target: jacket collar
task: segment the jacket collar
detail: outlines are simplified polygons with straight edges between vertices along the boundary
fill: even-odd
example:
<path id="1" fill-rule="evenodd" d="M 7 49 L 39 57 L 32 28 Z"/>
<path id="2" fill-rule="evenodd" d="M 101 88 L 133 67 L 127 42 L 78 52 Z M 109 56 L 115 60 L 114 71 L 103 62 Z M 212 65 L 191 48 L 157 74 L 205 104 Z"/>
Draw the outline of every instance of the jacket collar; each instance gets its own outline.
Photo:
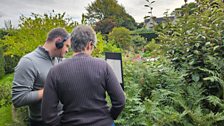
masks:
<path id="1" fill-rule="evenodd" d="M 50 57 L 50 56 L 48 51 L 44 48 L 40 46 L 36 48 L 36 52 L 42 56 L 43 56 L 43 58 L 52 60 L 54 58 Z"/>

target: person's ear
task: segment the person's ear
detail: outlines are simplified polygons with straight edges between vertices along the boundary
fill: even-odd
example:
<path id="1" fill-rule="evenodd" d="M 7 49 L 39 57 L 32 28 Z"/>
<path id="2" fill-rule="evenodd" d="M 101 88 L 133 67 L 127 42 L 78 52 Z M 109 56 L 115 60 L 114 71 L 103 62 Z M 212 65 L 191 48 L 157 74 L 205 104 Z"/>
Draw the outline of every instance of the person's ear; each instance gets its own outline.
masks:
<path id="1" fill-rule="evenodd" d="M 61 37 L 57 37 L 53 40 L 57 43 L 58 42 L 60 42 L 62 41 Z"/>
<path id="2" fill-rule="evenodd" d="M 88 42 L 87 45 L 87 50 L 91 50 L 92 48 L 91 42 Z"/>
<path id="3" fill-rule="evenodd" d="M 88 42 L 90 43 L 91 49 L 92 51 L 95 47 L 95 46 L 93 42 L 92 41 Z"/>

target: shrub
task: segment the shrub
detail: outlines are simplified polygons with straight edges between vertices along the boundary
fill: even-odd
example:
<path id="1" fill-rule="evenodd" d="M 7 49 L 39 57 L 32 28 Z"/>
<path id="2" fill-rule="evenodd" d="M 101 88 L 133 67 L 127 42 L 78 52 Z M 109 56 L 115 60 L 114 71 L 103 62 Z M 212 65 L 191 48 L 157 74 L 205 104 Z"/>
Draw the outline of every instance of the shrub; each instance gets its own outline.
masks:
<path id="1" fill-rule="evenodd" d="M 4 51 L 4 55 L 10 56 L 14 56 L 15 55 L 20 57 L 34 50 L 37 46 L 42 45 L 43 45 L 46 40 L 47 33 L 52 29 L 56 27 L 63 27 L 69 31 L 71 31 L 77 24 L 77 22 L 72 22 L 70 18 L 66 18 L 66 17 L 65 13 L 59 14 L 61 13 L 54 13 L 54 10 L 53 13 L 40 15 L 38 14 L 33 13 L 32 12 L 31 17 L 20 16 L 20 20 L 19 29 L 15 30 L 13 34 L 4 36 L 4 38 L 0 43 L 0 47 L 3 47 Z"/>
<path id="2" fill-rule="evenodd" d="M 104 57 L 104 53 L 107 52 L 121 52 L 122 50 L 116 46 L 116 45 L 111 42 L 106 42 L 104 37 L 101 33 L 97 33 L 97 40 L 98 42 L 96 48 L 94 50 L 92 55 L 96 57 Z"/>
<path id="3" fill-rule="evenodd" d="M 132 35 L 140 35 L 140 36 L 145 38 L 147 41 L 152 41 L 150 40 L 155 39 L 159 36 L 151 29 L 143 28 L 139 28 L 141 29 L 137 29 L 131 32 Z"/>
<path id="4" fill-rule="evenodd" d="M 176 69 L 182 69 L 186 70 L 187 74 L 185 78 L 188 83 L 201 82 L 203 86 L 206 90 L 205 95 L 215 95 L 223 99 L 224 99 L 224 65 L 224 45 L 223 41 L 224 17 L 223 13 L 224 9 L 224 2 L 218 1 L 214 4 L 215 1 L 198 1 L 197 6 L 192 8 L 187 6 L 182 9 L 182 16 L 177 18 L 174 22 L 167 22 L 162 25 L 162 31 L 158 32 L 160 41 L 165 49 L 168 53 L 167 55 L 172 61 Z M 195 10 L 190 13 L 188 12 L 193 9 Z"/>
<path id="5" fill-rule="evenodd" d="M 25 126 L 27 125 L 28 117 L 27 109 L 25 108 L 20 108 L 15 111 L 14 107 L 11 106 L 13 105 L 7 105 L 0 108 L 0 125 L 3 126 Z"/>
<path id="6" fill-rule="evenodd" d="M 147 57 L 159 57 L 164 55 L 165 54 L 163 50 L 161 48 L 162 45 L 161 44 L 157 44 L 155 40 L 153 38 L 148 44 L 144 46 L 145 51 L 144 56 Z"/>
<path id="7" fill-rule="evenodd" d="M 136 53 L 139 53 L 137 52 L 142 51 L 144 47 L 147 43 L 146 39 L 138 35 L 135 35 L 131 37 L 131 45 L 133 45 Z"/>
<path id="8" fill-rule="evenodd" d="M 16 55 L 5 55 L 4 57 L 5 61 L 4 70 L 5 68 L 5 73 L 8 74 L 15 72 L 14 71 L 14 69 L 18 63 L 20 59 L 20 57 Z"/>
<path id="9" fill-rule="evenodd" d="M 96 32 L 101 32 L 103 34 L 109 34 L 109 32 L 111 32 L 113 28 L 117 26 L 116 21 L 114 19 L 110 18 L 106 18 L 106 19 L 96 22 L 95 28 L 94 28 Z"/>
<path id="10" fill-rule="evenodd" d="M 6 124 L 10 126 L 22 126 L 26 125 L 28 118 L 27 107 L 24 107 L 16 109 L 12 106 L 11 101 L 11 95 L 12 97 L 11 91 L 13 78 L 13 74 L 11 74 L 4 76 L 0 81 L 0 115 L 0 125 L 2 124 L 6 125 Z"/>
<path id="11" fill-rule="evenodd" d="M 141 67 L 141 64 L 137 63 L 136 64 L 129 61 L 125 61 L 124 66 L 124 89 L 126 96 L 126 104 L 124 109 L 119 118 L 116 122 L 116 125 L 121 126 L 143 126 L 147 125 L 143 122 L 145 122 L 144 114 L 145 108 L 144 110 L 144 105 L 141 100 L 141 87 L 142 85 L 138 83 L 141 81 L 141 77 L 143 69 L 143 67 Z"/>
<path id="12" fill-rule="evenodd" d="M 0 50 L 0 79 L 4 76 L 5 72 L 4 66 L 5 62 L 3 61 L 5 61 L 3 55 L 3 51 L 1 47 Z"/>
<path id="13" fill-rule="evenodd" d="M 175 91 L 175 85 L 182 84 L 182 78 L 180 78 L 181 74 L 178 73 L 168 66 L 160 65 L 163 64 L 168 64 L 168 62 L 166 61 L 150 62 L 141 62 L 143 61 L 136 62 L 132 62 L 128 59 L 124 59 L 124 85 L 125 89 L 124 89 L 126 96 L 126 104 L 125 108 L 120 117 L 116 122 L 116 125 L 121 125 L 121 126 L 125 125 L 132 126 L 143 126 L 150 125 L 149 120 L 153 123 L 151 124 L 156 124 L 156 121 L 155 121 L 150 117 L 146 115 L 149 115 L 149 111 L 146 105 L 147 103 L 146 99 L 150 99 L 154 90 L 159 89 L 167 88 L 173 86 L 172 90 Z"/>
<path id="14" fill-rule="evenodd" d="M 130 42 L 131 41 L 131 37 L 130 32 L 129 30 L 123 27 L 117 27 L 113 29 L 112 32 L 109 33 L 109 41 L 114 42 L 118 47 L 126 50 L 130 50 L 132 46 Z"/>
<path id="15" fill-rule="evenodd" d="M 166 22 L 161 25 L 162 30 L 158 32 L 159 36 L 158 38 L 164 50 L 168 52 L 167 56 L 171 61 L 177 71 L 184 71 L 183 81 L 184 85 L 176 85 L 174 92 L 170 86 L 166 88 L 153 90 L 150 98 L 146 103 L 146 109 L 152 124 L 159 125 L 203 125 L 207 126 L 214 125 L 222 125 L 224 121 L 223 115 L 224 83 L 224 62 L 223 58 L 224 58 L 223 32 L 224 26 L 223 22 L 224 18 L 223 14 L 224 4 L 220 1 L 197 1 L 197 7 L 189 8 L 186 5 L 182 10 L 182 16 L 178 17 L 174 22 Z M 195 10 L 189 13 L 193 8 Z"/>
<path id="16" fill-rule="evenodd" d="M 0 96 L 0 107 L 3 106 L 7 105 L 11 103 L 11 91 L 13 76 L 13 74 L 9 74 L 11 75 L 7 75 L 3 77 L 0 81 L 0 93 L 1 91 Z"/>
<path id="17" fill-rule="evenodd" d="M 0 110 L 0 125 L 3 126 L 10 125 L 8 124 L 12 123 L 12 119 L 11 106 L 9 105 L 7 106 L 1 107 Z"/>

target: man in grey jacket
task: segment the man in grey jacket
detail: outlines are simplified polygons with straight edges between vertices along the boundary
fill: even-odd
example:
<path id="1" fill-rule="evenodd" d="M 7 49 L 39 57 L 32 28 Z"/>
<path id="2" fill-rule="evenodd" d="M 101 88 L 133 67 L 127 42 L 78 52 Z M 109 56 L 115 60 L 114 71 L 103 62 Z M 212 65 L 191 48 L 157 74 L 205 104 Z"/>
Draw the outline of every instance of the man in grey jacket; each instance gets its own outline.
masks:
<path id="1" fill-rule="evenodd" d="M 42 120 L 41 113 L 41 105 L 43 94 L 44 89 L 43 89 L 47 75 L 50 69 L 53 65 L 59 63 L 60 59 L 64 57 L 65 53 L 67 53 L 71 43 L 70 44 L 70 39 L 68 33 L 65 29 L 61 28 L 56 28 L 51 30 L 48 34 L 47 40 L 46 41 L 44 45 L 37 48 L 32 52 L 22 57 L 17 65 L 15 69 L 13 84 L 12 89 L 12 101 L 14 106 L 17 107 L 24 106 L 28 105 L 29 111 L 29 125 L 32 126 L 43 126 L 44 124 Z"/>
<path id="2" fill-rule="evenodd" d="M 49 71 L 46 82 L 44 86 L 45 89 L 43 97 L 42 108 L 42 115 L 44 122 L 50 126 L 112 126 L 115 119 L 116 119 L 123 109 L 125 104 L 125 98 L 124 93 L 121 86 L 111 68 L 107 62 L 103 60 L 91 57 L 91 54 L 97 41 L 96 39 L 96 35 L 92 28 L 88 26 L 80 25 L 75 28 L 71 34 L 71 45 L 74 52 L 74 56 L 66 61 L 55 66 Z M 63 105 L 63 112 L 61 116 L 58 116 L 56 106 L 60 100 Z M 107 104 L 106 97 L 106 91 L 111 99 L 112 106 L 110 108 Z"/>

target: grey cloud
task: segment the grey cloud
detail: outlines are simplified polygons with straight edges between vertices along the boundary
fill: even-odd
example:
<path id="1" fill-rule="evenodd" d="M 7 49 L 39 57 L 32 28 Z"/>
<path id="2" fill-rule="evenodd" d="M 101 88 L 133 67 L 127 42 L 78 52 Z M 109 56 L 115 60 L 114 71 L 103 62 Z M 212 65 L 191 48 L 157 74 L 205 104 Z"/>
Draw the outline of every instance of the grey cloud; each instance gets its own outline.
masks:
<path id="1" fill-rule="evenodd" d="M 0 11 L 0 18 L 4 17 L 4 13 Z"/>
<path id="2" fill-rule="evenodd" d="M 39 14 L 48 13 L 52 12 L 54 9 L 56 13 L 60 13 L 64 12 L 70 17 L 80 22 L 82 13 L 86 13 L 86 12 L 85 8 L 95 0 L 0 0 L 1 1 L 0 6 L 0 27 L 4 27 L 2 25 L 5 19 L 6 20 L 12 20 L 13 25 L 14 24 L 18 24 L 19 16 L 23 15 L 22 14 L 26 16 L 30 16 L 32 12 Z M 144 0 L 118 0 L 118 3 L 125 7 L 125 9 L 130 15 L 134 17 L 137 22 L 143 22 L 143 19 L 149 10 L 148 11 L 146 7 L 143 6 L 148 3 Z M 153 13 L 157 16 L 161 16 L 166 9 L 171 8 L 171 10 L 177 7 L 180 7 L 184 2 L 180 0 L 155 0 L 156 2 L 152 5 L 154 6 Z"/>
<path id="3" fill-rule="evenodd" d="M 144 0 L 139 0 L 141 1 L 136 1 L 136 5 L 141 6 L 143 6 L 148 3 Z"/>

